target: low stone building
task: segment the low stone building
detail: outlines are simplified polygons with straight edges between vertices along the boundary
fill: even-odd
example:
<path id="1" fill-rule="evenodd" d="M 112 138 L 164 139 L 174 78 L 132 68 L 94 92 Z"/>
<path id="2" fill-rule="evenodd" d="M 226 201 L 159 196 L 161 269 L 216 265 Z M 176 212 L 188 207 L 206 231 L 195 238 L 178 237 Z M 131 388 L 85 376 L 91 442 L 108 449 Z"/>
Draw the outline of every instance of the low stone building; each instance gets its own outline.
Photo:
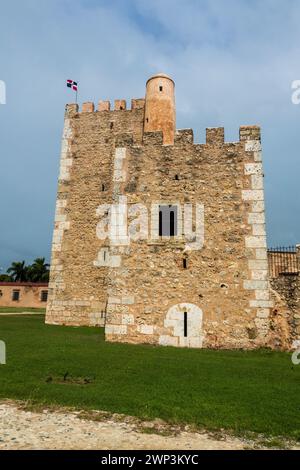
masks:
<path id="1" fill-rule="evenodd" d="M 205 143 L 194 143 L 192 129 L 176 130 L 175 85 L 171 78 L 162 73 L 147 80 L 145 99 L 132 99 L 131 109 L 127 109 L 125 100 L 116 100 L 113 111 L 108 101 L 100 101 L 96 110 L 93 102 L 84 103 L 81 110 L 75 103 L 66 106 L 52 253 L 51 271 L 46 322 L 50 324 L 105 326 L 106 340 L 113 341 L 192 347 L 229 348 L 252 348 L 274 345 L 272 312 L 274 304 L 270 288 L 266 238 L 261 135 L 259 126 L 241 126 L 238 141 L 226 143 L 223 128 L 207 128 Z"/>
<path id="2" fill-rule="evenodd" d="M 47 301 L 48 295 L 48 283 L 15 282 L 0 282 L 0 307 L 13 307 L 36 308 L 46 308 Z"/>
<path id="3" fill-rule="evenodd" d="M 276 348 L 287 349 L 300 347 L 300 244 L 296 247 L 287 249 L 282 248 L 268 251 L 271 292 L 274 303 L 274 307 L 271 312 L 271 328 L 272 334 L 271 345 Z"/>

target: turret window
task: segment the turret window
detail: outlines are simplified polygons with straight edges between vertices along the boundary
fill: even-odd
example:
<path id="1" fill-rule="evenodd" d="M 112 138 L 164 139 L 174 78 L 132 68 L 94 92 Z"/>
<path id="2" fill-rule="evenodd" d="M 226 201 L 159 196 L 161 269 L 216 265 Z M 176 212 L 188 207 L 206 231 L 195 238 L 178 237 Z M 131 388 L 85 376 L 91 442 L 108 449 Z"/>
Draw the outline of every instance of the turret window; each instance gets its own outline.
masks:
<path id="1" fill-rule="evenodd" d="M 163 87 L 161 86 L 159 86 L 159 91 L 162 92 L 163 91 Z"/>

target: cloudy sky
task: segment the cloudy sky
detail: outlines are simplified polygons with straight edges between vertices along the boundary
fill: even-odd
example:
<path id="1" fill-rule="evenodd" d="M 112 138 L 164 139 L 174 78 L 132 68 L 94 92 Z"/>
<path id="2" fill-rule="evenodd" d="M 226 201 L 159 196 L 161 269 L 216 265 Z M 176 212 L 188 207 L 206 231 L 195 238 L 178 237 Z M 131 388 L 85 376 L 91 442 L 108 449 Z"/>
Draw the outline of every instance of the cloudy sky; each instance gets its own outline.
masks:
<path id="1" fill-rule="evenodd" d="M 193 128 L 198 142 L 204 142 L 205 128 L 212 126 L 225 126 L 226 140 L 238 140 L 238 129 L 241 124 L 261 124 L 263 137 L 268 231 L 269 246 L 300 243 L 300 190 L 299 185 L 300 163 L 300 107 L 291 103 L 291 82 L 300 78 L 300 0 L 25 0 L 0 0 L 0 80 L 5 81 L 7 89 L 7 105 L 0 105 L 0 195 L 0 266 L 4 271 L 11 261 L 24 259 L 28 262 L 41 255 L 49 259 L 52 233 L 64 107 L 65 103 L 74 101 L 72 92 L 65 87 L 65 79 L 71 78 L 80 82 L 79 102 L 91 100 L 140 97 L 144 96 L 145 80 L 159 70 L 169 74 L 176 80 L 177 128 Z"/>

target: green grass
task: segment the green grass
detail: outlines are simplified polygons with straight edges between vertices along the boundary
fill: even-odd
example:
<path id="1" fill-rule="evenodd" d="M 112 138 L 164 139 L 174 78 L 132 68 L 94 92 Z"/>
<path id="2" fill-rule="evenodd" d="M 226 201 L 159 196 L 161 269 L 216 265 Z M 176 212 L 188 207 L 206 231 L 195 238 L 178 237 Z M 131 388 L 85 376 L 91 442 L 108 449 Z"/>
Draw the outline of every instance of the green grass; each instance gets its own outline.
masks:
<path id="1" fill-rule="evenodd" d="M 22 307 L 0 307 L 0 313 L 20 313 L 24 312 L 41 313 L 45 313 L 46 309 L 47 308 L 40 308 Z"/>
<path id="2" fill-rule="evenodd" d="M 0 365 L 0 398 L 31 400 L 35 403 L 60 405 L 86 409 L 95 409 L 126 414 L 146 419 L 160 418 L 173 423 L 188 423 L 211 430 L 230 429 L 236 433 L 253 432 L 273 436 L 283 436 L 300 440 L 300 366 L 292 366 L 290 354 L 263 350 L 249 352 L 241 351 L 225 351 L 197 350 L 105 343 L 102 328 L 76 328 L 44 325 L 44 316 L 0 317 L 0 338 L 7 343 L 7 365 Z M 62 377 L 68 372 L 66 381 Z"/>

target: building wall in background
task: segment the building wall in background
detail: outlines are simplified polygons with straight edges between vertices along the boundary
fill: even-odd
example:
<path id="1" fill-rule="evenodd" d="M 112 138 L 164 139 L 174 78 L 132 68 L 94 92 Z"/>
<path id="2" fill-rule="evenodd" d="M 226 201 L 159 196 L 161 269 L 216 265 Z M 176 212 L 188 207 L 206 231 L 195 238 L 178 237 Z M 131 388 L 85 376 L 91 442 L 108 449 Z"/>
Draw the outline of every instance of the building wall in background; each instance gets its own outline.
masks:
<path id="1" fill-rule="evenodd" d="M 48 285 L 47 283 L 16 283 L 0 282 L 0 307 L 13 307 L 42 308 L 46 308 L 47 303 Z"/>

